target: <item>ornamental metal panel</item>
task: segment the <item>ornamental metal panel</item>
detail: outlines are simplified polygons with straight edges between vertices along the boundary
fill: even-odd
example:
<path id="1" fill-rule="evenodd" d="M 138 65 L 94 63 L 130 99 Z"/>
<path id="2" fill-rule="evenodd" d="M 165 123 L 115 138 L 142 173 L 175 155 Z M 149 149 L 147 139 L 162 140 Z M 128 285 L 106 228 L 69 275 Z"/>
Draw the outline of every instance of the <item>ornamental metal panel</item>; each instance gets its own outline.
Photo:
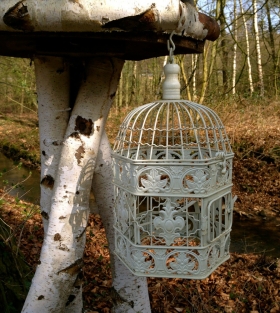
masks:
<path id="1" fill-rule="evenodd" d="M 166 77 L 163 94 L 165 99 L 138 107 L 128 114 L 120 127 L 112 153 L 115 191 L 115 253 L 119 258 L 135 275 L 159 277 L 177 277 L 193 279 L 203 279 L 210 275 L 218 266 L 229 258 L 230 233 L 232 225 L 233 200 L 232 195 L 232 167 L 233 153 L 224 126 L 216 113 L 203 105 L 179 99 L 178 74 L 178 64 L 169 64 L 165 67 Z"/>

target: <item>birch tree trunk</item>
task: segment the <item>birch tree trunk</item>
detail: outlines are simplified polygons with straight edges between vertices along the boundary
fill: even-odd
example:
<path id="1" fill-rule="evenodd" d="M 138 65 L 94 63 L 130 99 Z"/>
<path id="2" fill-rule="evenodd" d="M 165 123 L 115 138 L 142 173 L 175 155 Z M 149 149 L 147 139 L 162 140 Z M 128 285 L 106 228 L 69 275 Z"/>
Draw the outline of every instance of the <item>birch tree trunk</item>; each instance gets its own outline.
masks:
<path id="1" fill-rule="evenodd" d="M 234 38 L 233 55 L 233 64 L 232 83 L 232 94 L 235 95 L 236 93 L 236 77 L 237 67 L 236 69 L 237 61 L 237 38 L 238 34 L 237 29 L 237 23 L 236 4 L 236 0 L 234 0 L 233 19 L 233 34 Z"/>
<path id="2" fill-rule="evenodd" d="M 156 96 L 161 95 L 162 81 L 163 83 L 164 77 L 164 73 L 163 69 L 166 64 L 167 64 L 168 57 L 167 54 L 164 58 L 161 70 L 160 71 L 159 76 L 157 80 L 156 89 L 155 87 L 156 91 Z M 180 57 L 178 57 L 179 62 L 181 62 L 180 60 L 184 58 L 185 55 L 182 55 L 180 59 Z"/>
<path id="3" fill-rule="evenodd" d="M 260 43 L 259 34 L 258 23 L 257 8 L 257 4 L 256 0 L 253 0 L 253 6 L 254 24 L 254 28 L 256 40 L 256 44 L 257 60 L 258 76 L 259 80 L 260 96 L 263 97 L 264 95 L 264 83 L 263 78 L 262 63 L 261 56 Z"/>
<path id="4" fill-rule="evenodd" d="M 195 102 L 197 100 L 197 96 L 196 79 L 197 65 L 198 59 L 198 55 L 196 54 L 194 55 L 192 55 L 192 64 L 193 80 L 193 93 L 192 100 Z"/>
<path id="5" fill-rule="evenodd" d="M 275 91 L 275 95 L 277 98 L 277 81 L 278 73 L 277 58 L 275 46 L 275 42 L 273 33 L 273 29 L 271 17 L 269 2 L 266 2 L 265 6 L 267 15 L 268 26 L 269 32 L 270 43 L 272 60 L 273 60 L 274 78 L 273 83 Z"/>
<path id="6" fill-rule="evenodd" d="M 252 96 L 254 89 L 252 75 L 252 70 L 250 58 L 250 46 L 248 33 L 248 29 L 245 16 L 244 13 L 242 2 L 243 1 L 239 0 L 240 9 L 244 26 L 245 33 L 246 47 L 246 57 L 248 68 L 248 77 L 250 89 L 250 95 Z"/>
<path id="7" fill-rule="evenodd" d="M 61 148 L 63 141 L 69 118 L 69 67 L 64 63 L 62 58 L 56 57 L 36 57 L 34 62 L 35 66 L 36 83 L 37 89 L 39 126 L 41 159 L 41 193 L 40 204 L 45 234 L 47 233 L 53 188 L 61 152 Z"/>
<path id="8" fill-rule="evenodd" d="M 132 63 L 128 62 L 125 62 L 125 64 L 124 69 L 126 69 L 126 70 L 124 73 L 124 71 L 123 69 L 122 76 L 125 73 L 126 73 L 125 78 L 125 106 L 126 110 L 128 110 L 129 100 L 129 89 L 130 73 L 130 64 Z"/>
<path id="9" fill-rule="evenodd" d="M 56 177 L 55 178 L 48 228 L 45 237 L 38 266 L 22 312 L 27 313 L 47 313 L 51 312 L 60 313 L 65 312 L 67 307 L 75 300 L 75 295 L 70 294 L 76 282 L 82 266 L 82 259 L 85 243 L 85 232 L 87 224 L 90 189 L 101 137 L 112 99 L 115 93 L 123 64 L 120 60 L 104 58 L 92 60 L 87 66 L 87 79 L 82 83 L 65 135 Z M 75 313 L 81 312 L 83 307 L 79 307 Z"/>
<path id="10" fill-rule="evenodd" d="M 209 41 L 206 45 L 205 45 L 203 53 L 203 61 L 202 59 L 203 65 L 203 72 L 202 70 L 203 76 L 202 81 L 202 85 L 199 98 L 199 103 L 203 103 L 205 98 L 206 92 L 207 89 L 210 83 L 211 78 L 213 71 L 214 65 L 216 61 L 218 43 L 218 40 L 214 41 L 211 47 L 211 52 L 209 68 L 208 65 L 208 54 L 210 47 Z M 222 8 L 221 7 L 223 4 L 223 0 L 216 0 L 216 9 L 215 16 L 216 20 L 219 20 L 220 18 Z"/>
<path id="11" fill-rule="evenodd" d="M 118 112 L 120 112 L 120 111 L 123 107 L 123 78 L 124 80 L 123 75 L 122 73 L 119 81 L 119 86 L 117 96 L 118 94 Z"/>
<path id="12" fill-rule="evenodd" d="M 206 45 L 203 53 L 203 81 L 200 95 L 199 102 L 200 103 L 202 104 L 204 101 L 207 88 L 210 82 L 211 77 L 213 70 L 214 64 L 216 60 L 217 50 L 217 41 L 215 41 L 212 46 L 211 57 L 210 61 L 209 70 L 208 69 L 208 60 L 207 62 L 209 47 L 210 47 L 209 43 Z"/>
<path id="13" fill-rule="evenodd" d="M 219 6 L 217 3 L 218 9 L 219 7 L 219 12 L 216 19 L 220 21 L 221 35 L 221 40 L 220 45 L 221 43 L 222 57 L 222 66 L 223 82 L 223 86 L 224 92 L 226 95 L 228 88 L 228 61 L 227 40 L 226 26 L 225 11 L 225 6 L 226 0 L 218 0 L 219 4 Z"/>
<path id="14" fill-rule="evenodd" d="M 134 107 L 138 104 L 138 91 L 137 74 L 137 65 L 138 65 L 137 61 L 133 61 L 133 72 L 131 84 L 131 95 L 129 103 Z"/>
<path id="15" fill-rule="evenodd" d="M 69 114 L 71 109 L 69 106 L 70 100 L 69 85 L 69 66 L 64 62 L 63 58 L 55 57 L 35 57 L 35 68 L 37 91 L 40 140 L 41 162 L 41 194 L 40 201 L 41 213 L 43 220 L 44 234 L 47 233 L 54 183 L 61 153 L 61 148 L 69 119 Z M 76 298 L 67 306 L 66 313 L 79 312 L 83 306 L 82 299 L 82 288 L 72 288 L 71 295 Z"/>
<path id="16" fill-rule="evenodd" d="M 146 278 L 133 275 L 114 254 L 115 247 L 114 224 L 114 188 L 112 182 L 112 177 L 113 173 L 111 165 L 111 148 L 106 134 L 104 131 L 101 142 L 92 184 L 92 189 L 96 200 L 100 215 L 103 221 L 109 246 L 113 281 L 112 295 L 114 302 L 114 313 L 134 313 L 136 312 L 147 313 L 151 312 Z M 103 192 L 99 193 L 101 189 Z"/>

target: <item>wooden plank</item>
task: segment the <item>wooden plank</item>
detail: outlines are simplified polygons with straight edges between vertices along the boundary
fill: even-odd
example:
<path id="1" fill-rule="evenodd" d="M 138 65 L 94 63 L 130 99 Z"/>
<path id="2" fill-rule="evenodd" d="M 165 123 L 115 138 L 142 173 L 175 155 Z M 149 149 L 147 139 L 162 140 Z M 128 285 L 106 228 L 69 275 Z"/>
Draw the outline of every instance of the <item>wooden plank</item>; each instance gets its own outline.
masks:
<path id="1" fill-rule="evenodd" d="M 92 32 L 80 33 L 50 32 L 0 32 L 0 55 L 27 58 L 31 58 L 35 55 L 63 56 L 66 57 L 90 57 L 102 55 L 115 57 L 128 60 L 139 60 L 168 55 L 167 42 L 169 34 L 153 32 L 123 32 L 113 31 L 115 32 L 90 33 Z M 173 39 L 176 47 L 174 54 L 182 54 L 203 53 L 204 41 L 197 40 L 190 38 L 173 35 Z"/>

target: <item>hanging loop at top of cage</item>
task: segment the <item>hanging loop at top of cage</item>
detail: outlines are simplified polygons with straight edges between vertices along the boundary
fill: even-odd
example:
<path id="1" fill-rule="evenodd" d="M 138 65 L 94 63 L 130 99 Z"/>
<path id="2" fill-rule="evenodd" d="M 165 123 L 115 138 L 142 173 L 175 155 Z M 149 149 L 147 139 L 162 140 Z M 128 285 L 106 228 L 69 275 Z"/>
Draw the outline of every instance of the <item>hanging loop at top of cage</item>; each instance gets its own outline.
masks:
<path id="1" fill-rule="evenodd" d="M 168 41 L 167 42 L 167 48 L 169 52 L 169 63 L 174 63 L 174 52 L 176 47 L 175 46 L 174 41 L 173 43 L 172 36 L 174 35 L 175 31 L 171 31 L 173 32 L 171 33 Z M 171 47 L 170 45 L 171 43 Z"/>

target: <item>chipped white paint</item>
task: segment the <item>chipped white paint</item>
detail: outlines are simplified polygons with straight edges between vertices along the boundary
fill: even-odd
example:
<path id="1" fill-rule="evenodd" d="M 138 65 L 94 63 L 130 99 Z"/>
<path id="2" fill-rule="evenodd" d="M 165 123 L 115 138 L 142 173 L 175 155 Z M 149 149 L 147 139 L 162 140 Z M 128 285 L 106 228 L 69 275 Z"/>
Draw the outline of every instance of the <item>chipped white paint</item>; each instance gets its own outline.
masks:
<path id="1" fill-rule="evenodd" d="M 119 298 L 114 307 L 114 313 L 133 313 L 137 312 L 146 313 L 151 313 L 148 291 L 146 278 L 134 276 L 119 260 L 113 252 L 115 249 L 115 238 L 113 226 L 114 224 L 114 188 L 112 182 L 113 173 L 111 163 L 111 147 L 105 132 L 102 137 L 94 175 L 92 184 L 92 188 L 105 229 L 107 238 L 109 245 L 113 283 L 116 298 Z M 120 301 L 121 298 L 126 301 Z"/>
<path id="2" fill-rule="evenodd" d="M 118 60 L 104 58 L 102 59 L 94 59 L 87 67 L 88 72 L 86 80 L 82 84 L 66 132 L 55 182 L 48 227 L 41 253 L 40 259 L 41 263 L 37 268 L 34 278 L 22 312 L 27 313 L 48 313 L 52 312 L 59 313 L 65 312 L 65 305 L 67 301 L 80 270 L 85 243 L 85 228 L 87 224 L 89 196 L 93 173 L 98 152 L 101 136 L 112 100 L 110 96 L 115 93 L 123 62 Z"/>
<path id="3" fill-rule="evenodd" d="M 179 22 L 181 29 L 183 26 L 185 35 L 202 40 L 207 34 L 207 30 L 203 30 L 203 25 L 199 20 L 196 8 L 189 4 L 185 5 L 179 0 L 141 0 L 127 1 L 105 0 L 96 1 L 92 0 L 50 0 L 46 1 L 28 0 L 23 0 L 21 5 L 26 6 L 28 12 L 24 14 L 27 21 L 29 21 L 33 31 L 78 32 L 95 32 L 117 30 L 122 31 L 127 29 L 113 28 L 108 29 L 101 27 L 106 23 L 129 17 L 133 17 L 145 12 L 149 12 L 149 24 L 148 29 L 159 31 L 171 31 L 176 29 Z M 15 29 L 6 25 L 3 20 L 4 14 L 18 1 L 2 0 L 0 3 L 0 31 L 14 31 Z"/>

